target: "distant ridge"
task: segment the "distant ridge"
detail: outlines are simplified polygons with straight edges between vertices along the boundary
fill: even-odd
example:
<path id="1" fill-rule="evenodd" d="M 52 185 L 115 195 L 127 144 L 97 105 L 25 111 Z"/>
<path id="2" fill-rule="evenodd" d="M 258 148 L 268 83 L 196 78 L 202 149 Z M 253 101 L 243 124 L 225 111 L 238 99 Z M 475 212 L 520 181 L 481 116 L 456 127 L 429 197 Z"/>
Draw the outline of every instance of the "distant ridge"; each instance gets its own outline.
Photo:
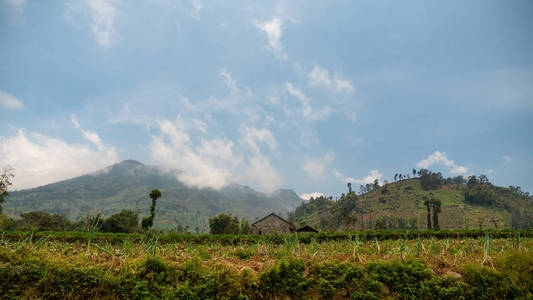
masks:
<path id="1" fill-rule="evenodd" d="M 125 209 L 138 210 L 142 216 L 148 213 L 150 200 L 147 194 L 156 187 L 162 191 L 163 196 L 158 202 L 156 216 L 156 227 L 170 229 L 179 225 L 183 227 L 188 226 L 190 231 L 204 232 L 208 230 L 208 218 L 223 212 L 253 221 L 271 212 L 275 212 L 284 215 L 300 204 L 301 200 L 295 192 L 289 189 L 278 190 L 269 195 L 254 190 L 244 185 L 232 184 L 218 190 L 203 188 L 190 187 L 177 180 L 178 170 L 169 170 L 156 166 L 145 165 L 136 160 L 128 159 L 93 173 L 30 189 L 11 192 L 3 206 L 5 213 L 13 217 L 29 211 L 41 211 L 62 214 L 71 219 L 76 220 L 89 214 L 94 215 L 101 212 L 105 217 Z"/>
<path id="2" fill-rule="evenodd" d="M 348 224 L 339 224 L 336 215 L 339 211 L 335 201 L 325 198 L 316 198 L 302 204 L 295 211 L 295 224 L 305 224 L 324 229 L 329 228 L 347 230 L 371 229 L 376 227 L 376 222 L 381 218 L 383 228 L 396 229 L 388 227 L 398 227 L 401 221 L 409 227 L 414 223 L 414 227 L 421 229 L 427 229 L 427 208 L 424 204 L 423 196 L 428 199 L 433 198 L 440 200 L 442 204 L 439 216 L 439 224 L 441 229 L 517 228 L 533 228 L 533 197 L 514 191 L 510 188 L 500 187 L 489 184 L 485 187 L 493 196 L 495 203 L 491 205 L 484 205 L 466 202 L 464 194 L 467 185 L 449 184 L 443 184 L 439 189 L 427 190 L 422 189 L 420 178 L 412 178 L 389 183 L 386 187 L 382 186 L 372 191 L 357 196 L 356 204 L 351 206 L 343 215 L 354 217 L 356 221 Z"/>

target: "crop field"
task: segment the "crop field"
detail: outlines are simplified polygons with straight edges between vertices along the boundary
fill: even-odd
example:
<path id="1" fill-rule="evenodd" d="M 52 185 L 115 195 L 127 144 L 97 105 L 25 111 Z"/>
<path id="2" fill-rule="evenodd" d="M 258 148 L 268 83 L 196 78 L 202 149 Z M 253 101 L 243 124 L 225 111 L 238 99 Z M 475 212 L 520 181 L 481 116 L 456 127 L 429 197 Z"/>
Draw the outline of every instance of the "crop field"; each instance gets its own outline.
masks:
<path id="1" fill-rule="evenodd" d="M 159 236 L 149 233 L 139 239 L 124 237 L 120 242 L 97 239 L 89 235 L 84 238 L 63 241 L 48 234 L 19 233 L 20 238 L 7 238 L 3 234 L 0 249 L 0 294 L 8 298 L 72 298 L 137 299 L 154 298 L 177 299 L 260 299 L 267 298 L 290 299 L 383 299 L 508 299 L 533 297 L 533 237 L 517 233 L 504 237 L 500 234 L 486 232 L 475 237 L 439 238 L 434 236 L 386 239 L 356 235 L 337 240 L 304 239 L 300 236 L 292 235 L 275 238 L 258 238 L 235 243 L 226 243 L 224 239 L 214 239 L 197 242 L 193 238 L 167 242 Z"/>

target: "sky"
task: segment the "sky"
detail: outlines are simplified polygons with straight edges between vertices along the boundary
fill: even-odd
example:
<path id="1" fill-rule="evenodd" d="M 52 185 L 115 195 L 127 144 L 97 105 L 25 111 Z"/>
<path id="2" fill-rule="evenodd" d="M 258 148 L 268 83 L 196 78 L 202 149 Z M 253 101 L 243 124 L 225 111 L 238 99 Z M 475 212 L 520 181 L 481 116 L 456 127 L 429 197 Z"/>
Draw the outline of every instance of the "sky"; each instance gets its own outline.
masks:
<path id="1" fill-rule="evenodd" d="M 217 188 L 236 182 L 264 192 L 290 187 L 303 197 L 322 194 L 335 196 L 345 191 L 348 181 L 355 185 L 393 179 L 395 173 L 409 174 L 413 168 L 427 168 L 450 176 L 484 174 L 497 186 L 515 185 L 533 193 L 533 2 L 529 1 L 238 1 L 102 0 L 56 1 L 0 0 L 0 167 L 12 167 L 14 175 L 12 190 L 35 187 L 89 173 L 126 159 L 183 171 L 177 178 L 190 186 Z"/>

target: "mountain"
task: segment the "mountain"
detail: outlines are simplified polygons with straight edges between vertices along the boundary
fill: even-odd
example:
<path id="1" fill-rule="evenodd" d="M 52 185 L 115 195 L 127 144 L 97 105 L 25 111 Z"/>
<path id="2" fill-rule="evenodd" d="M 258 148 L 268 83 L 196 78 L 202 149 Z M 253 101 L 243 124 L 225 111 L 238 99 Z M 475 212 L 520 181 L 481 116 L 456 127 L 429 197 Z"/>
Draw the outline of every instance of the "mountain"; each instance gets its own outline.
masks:
<path id="1" fill-rule="evenodd" d="M 427 208 L 424 204 L 424 198 L 441 200 L 441 211 L 438 216 L 440 229 L 450 229 L 467 228 L 471 229 L 484 228 L 533 228 L 533 197 L 521 191 L 519 187 L 499 187 L 488 183 L 482 184 L 478 183 L 471 186 L 465 182 L 461 184 L 443 184 L 437 188 L 429 190 L 423 190 L 420 177 L 399 181 L 375 188 L 370 191 L 349 199 L 345 197 L 335 201 L 331 198 L 321 197 L 303 203 L 294 211 L 295 223 L 302 225 L 303 223 L 323 229 L 345 229 L 376 228 L 377 223 L 383 228 L 393 229 L 398 228 L 408 229 L 413 228 L 423 229 L 427 228 Z M 476 195 L 475 199 L 465 199 L 466 192 Z"/>
<path id="2" fill-rule="evenodd" d="M 164 194 L 157 202 L 155 227 L 169 229 L 179 226 L 189 226 L 190 230 L 204 232 L 208 231 L 208 219 L 220 213 L 230 214 L 253 221 L 271 212 L 275 212 L 284 215 L 289 211 L 294 210 L 302 201 L 293 190 L 279 190 L 269 194 L 258 192 L 246 186 L 233 184 L 218 190 L 203 188 L 189 187 L 177 179 L 178 170 L 169 171 L 159 167 L 146 165 L 134 160 L 127 160 L 93 173 L 63 181 L 31 189 L 11 192 L 3 206 L 5 214 L 12 216 L 31 211 L 41 211 L 62 214 L 72 220 L 77 220 L 88 215 L 100 213 L 105 217 L 125 209 L 138 210 L 141 216 L 148 215 L 151 201 L 148 195 L 152 189 L 158 188 Z"/>

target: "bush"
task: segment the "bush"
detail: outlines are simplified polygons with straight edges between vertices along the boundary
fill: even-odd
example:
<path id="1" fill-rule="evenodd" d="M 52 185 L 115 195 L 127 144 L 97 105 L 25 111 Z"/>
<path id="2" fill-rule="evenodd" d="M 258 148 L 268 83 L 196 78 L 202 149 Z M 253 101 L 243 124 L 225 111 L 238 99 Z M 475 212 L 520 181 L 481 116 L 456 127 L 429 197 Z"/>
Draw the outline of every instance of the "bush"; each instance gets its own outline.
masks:
<path id="1" fill-rule="evenodd" d="M 422 282 L 429 279 L 430 275 L 429 271 L 423 263 L 411 261 L 404 263 L 397 261 L 392 261 L 383 263 L 385 262 L 370 263 L 368 266 L 368 271 L 370 274 L 371 278 L 384 284 L 388 287 L 390 291 L 398 294 L 406 298 L 419 298 Z"/>
<path id="2" fill-rule="evenodd" d="M 514 299 L 524 294 L 521 289 L 513 285 L 509 278 L 498 272 L 486 267 L 468 266 L 464 272 L 464 280 L 469 286 L 465 293 L 467 298 L 474 299 Z"/>
<path id="3" fill-rule="evenodd" d="M 105 219 L 102 225 L 101 232 L 123 233 L 134 233 L 139 231 L 138 225 L 139 221 L 138 214 L 130 210 L 122 210 L 120 213 L 114 214 L 109 217 L 110 218 Z"/>
<path id="4" fill-rule="evenodd" d="M 288 295 L 295 296 L 303 294 L 307 289 L 307 281 L 303 274 L 305 267 L 304 263 L 302 261 L 294 260 L 285 261 L 283 260 L 264 272 L 260 275 L 259 282 L 260 289 L 264 295 Z"/>

